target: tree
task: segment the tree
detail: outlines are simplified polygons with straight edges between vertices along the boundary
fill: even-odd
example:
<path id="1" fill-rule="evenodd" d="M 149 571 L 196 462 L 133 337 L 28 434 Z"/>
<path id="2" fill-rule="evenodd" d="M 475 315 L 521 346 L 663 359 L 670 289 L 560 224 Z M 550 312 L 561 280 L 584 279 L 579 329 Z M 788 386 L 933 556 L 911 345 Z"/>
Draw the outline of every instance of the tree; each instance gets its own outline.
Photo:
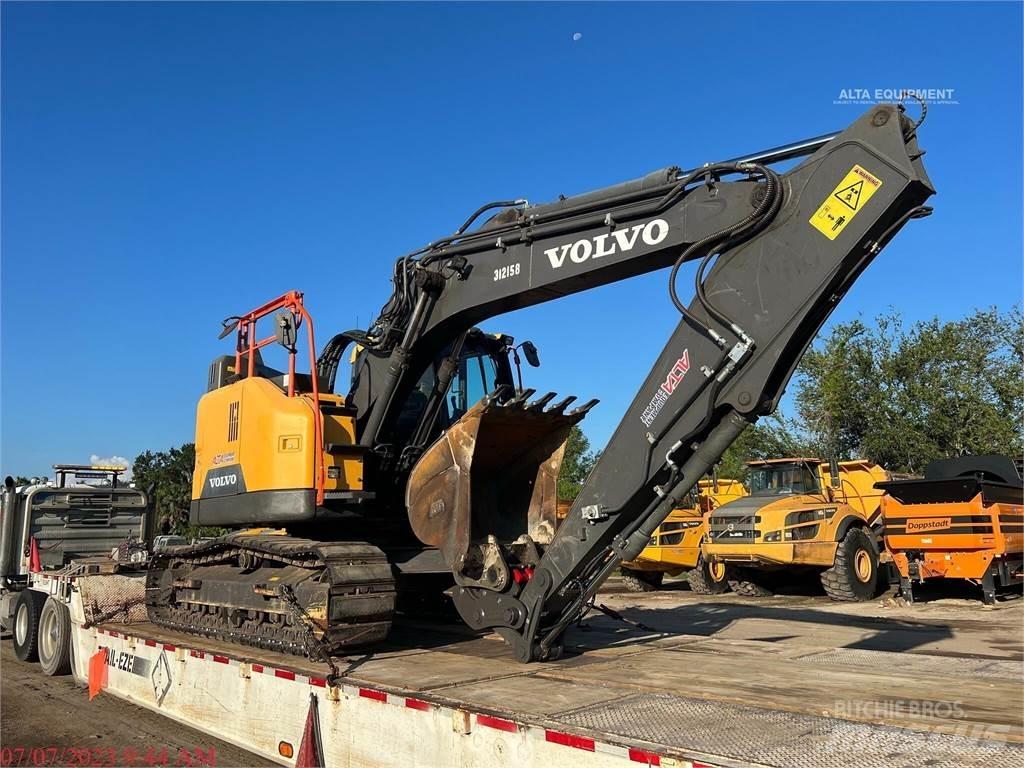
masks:
<path id="1" fill-rule="evenodd" d="M 569 433 L 557 483 L 557 496 L 560 501 L 571 501 L 576 498 L 587 476 L 597 460 L 598 454 L 591 452 L 589 440 L 578 425 L 573 425 Z"/>
<path id="2" fill-rule="evenodd" d="M 761 459 L 814 456 L 818 451 L 812 439 L 806 435 L 791 421 L 778 414 L 774 414 L 762 419 L 754 425 L 746 429 L 730 446 L 723 455 L 718 465 L 719 477 L 742 480 L 746 471 L 745 465 L 748 461 Z"/>
<path id="3" fill-rule="evenodd" d="M 996 309 L 978 310 L 961 320 L 941 321 L 936 318 L 906 328 L 896 311 L 879 317 L 873 329 L 858 320 L 837 326 L 805 355 L 798 372 L 797 408 L 802 421 L 827 452 L 844 457 L 865 456 L 895 471 L 920 473 L 931 459 L 967 454 L 1000 453 L 1016 456 L 1024 450 L 1020 428 L 1020 415 L 1024 406 L 1024 315 L 1019 307 L 1004 313 Z"/>
<path id="4" fill-rule="evenodd" d="M 195 460 L 194 444 L 187 443 L 178 448 L 173 447 L 166 451 L 145 451 L 134 460 L 133 477 L 136 487 L 147 492 L 156 515 L 158 528 L 163 532 L 184 534 L 189 532 L 188 515 L 191 497 L 192 477 Z"/>

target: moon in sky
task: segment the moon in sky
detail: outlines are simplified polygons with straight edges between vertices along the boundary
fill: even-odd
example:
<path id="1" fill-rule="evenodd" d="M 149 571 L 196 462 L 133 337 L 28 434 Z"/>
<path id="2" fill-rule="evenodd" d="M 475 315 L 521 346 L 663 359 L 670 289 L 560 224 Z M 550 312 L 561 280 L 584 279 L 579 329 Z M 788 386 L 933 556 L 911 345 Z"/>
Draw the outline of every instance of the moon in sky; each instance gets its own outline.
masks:
<path id="1" fill-rule="evenodd" d="M 579 41 L 582 37 L 582 33 L 578 32 L 577 32 L 572 35 L 572 40 L 575 41 Z"/>

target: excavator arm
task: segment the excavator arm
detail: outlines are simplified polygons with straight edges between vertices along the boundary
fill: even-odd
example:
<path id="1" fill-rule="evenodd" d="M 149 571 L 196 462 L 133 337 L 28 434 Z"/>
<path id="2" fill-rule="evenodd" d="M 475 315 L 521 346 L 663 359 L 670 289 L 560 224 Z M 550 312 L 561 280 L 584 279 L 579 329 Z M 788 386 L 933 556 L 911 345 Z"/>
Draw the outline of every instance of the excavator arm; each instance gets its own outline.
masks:
<path id="1" fill-rule="evenodd" d="M 775 409 L 800 358 L 829 314 L 867 265 L 907 221 L 931 212 L 922 205 L 934 191 L 921 160 L 915 125 L 898 105 L 877 105 L 841 133 L 742 160 L 710 164 L 694 170 L 664 169 L 638 180 L 549 204 L 531 206 L 512 200 L 480 228 L 461 230 L 397 262 L 394 294 L 367 335 L 368 369 L 359 373 L 351 396 L 360 409 L 360 442 L 377 457 L 379 474 L 408 477 L 407 502 L 414 531 L 460 528 L 463 540 L 476 542 L 485 561 L 515 570 L 516 579 L 470 578 L 464 571 L 465 546 L 445 550 L 457 584 L 451 596 L 469 626 L 499 630 L 523 662 L 558 655 L 563 631 L 584 612 L 597 588 L 621 561 L 636 558 L 654 530 L 748 425 Z M 507 522 L 525 512 L 490 503 L 485 510 L 472 508 L 470 464 L 453 459 L 453 440 L 442 446 L 391 446 L 389 435 L 397 408 L 428 362 L 471 327 L 492 316 L 671 266 L 671 295 L 682 317 L 556 534 L 537 548 L 525 526 L 516 540 Z M 680 265 L 697 260 L 694 300 L 684 306 L 676 293 Z M 642 305 L 611 308 L 640 335 L 648 332 Z M 550 397 L 530 407 L 520 392 L 515 398 L 527 415 L 545 413 Z M 805 158 L 786 173 L 772 171 L 773 163 L 796 156 Z M 581 417 L 586 407 L 568 412 L 560 428 Z"/>

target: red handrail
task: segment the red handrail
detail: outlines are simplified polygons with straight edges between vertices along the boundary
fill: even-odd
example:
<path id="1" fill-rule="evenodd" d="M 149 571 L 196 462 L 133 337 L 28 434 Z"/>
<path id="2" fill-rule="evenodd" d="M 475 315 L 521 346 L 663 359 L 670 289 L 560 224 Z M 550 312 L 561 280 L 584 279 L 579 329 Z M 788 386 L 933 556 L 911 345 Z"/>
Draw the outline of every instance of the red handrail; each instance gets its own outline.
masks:
<path id="1" fill-rule="evenodd" d="M 256 321 L 278 310 L 286 309 L 299 316 L 296 326 L 306 322 L 314 406 L 314 489 L 316 493 L 316 503 L 321 506 L 324 501 L 323 426 L 323 416 L 320 406 L 319 382 L 316 369 L 316 352 L 313 321 L 303 304 L 303 292 L 291 291 L 248 313 L 235 317 L 237 334 L 235 362 L 235 371 L 241 374 L 242 355 L 248 355 L 247 377 L 255 376 L 255 351 L 277 341 L 276 335 L 255 342 Z M 296 348 L 288 349 L 288 397 L 295 397 Z"/>

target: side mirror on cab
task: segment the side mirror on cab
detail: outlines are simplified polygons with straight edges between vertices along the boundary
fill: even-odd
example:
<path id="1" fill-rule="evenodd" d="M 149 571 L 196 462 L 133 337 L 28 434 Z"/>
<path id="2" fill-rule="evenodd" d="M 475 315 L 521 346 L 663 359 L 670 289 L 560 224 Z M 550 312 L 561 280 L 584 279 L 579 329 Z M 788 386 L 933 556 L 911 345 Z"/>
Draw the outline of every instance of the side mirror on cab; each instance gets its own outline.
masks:
<path id="1" fill-rule="evenodd" d="M 839 464 L 837 458 L 833 456 L 829 460 L 830 485 L 834 489 L 841 489 L 841 482 Z"/>
<path id="2" fill-rule="evenodd" d="M 522 342 L 521 347 L 528 363 L 532 367 L 539 367 L 540 364 L 538 351 L 536 347 L 531 341 L 529 340 Z"/>

